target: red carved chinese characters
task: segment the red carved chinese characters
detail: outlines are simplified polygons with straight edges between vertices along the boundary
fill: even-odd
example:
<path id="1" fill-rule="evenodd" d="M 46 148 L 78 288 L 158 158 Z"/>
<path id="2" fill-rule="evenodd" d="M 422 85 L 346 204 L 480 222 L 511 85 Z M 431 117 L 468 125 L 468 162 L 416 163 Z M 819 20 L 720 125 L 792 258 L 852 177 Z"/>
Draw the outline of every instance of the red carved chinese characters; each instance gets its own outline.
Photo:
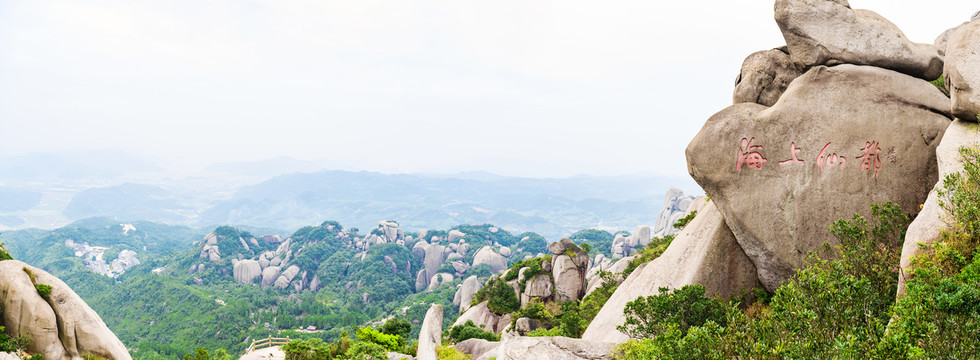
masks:
<path id="1" fill-rule="evenodd" d="M 741 141 L 741 145 L 736 155 L 736 170 L 740 171 L 743 164 L 749 167 L 753 167 L 758 170 L 762 170 L 764 163 L 768 160 L 762 156 L 762 154 L 758 151 L 763 150 L 763 146 L 759 145 L 753 145 L 754 137 L 750 139 L 743 138 Z"/>
<path id="2" fill-rule="evenodd" d="M 834 166 L 838 165 L 843 169 L 846 165 L 846 160 L 843 156 L 839 156 L 835 153 L 830 154 L 826 154 L 827 150 L 831 144 L 829 141 L 823 148 L 818 155 L 816 159 L 816 162 L 821 171 L 824 169 L 824 165 L 830 166 Z"/>
<path id="3" fill-rule="evenodd" d="M 867 143 L 861 150 L 864 154 L 855 158 L 861 161 L 861 169 L 866 172 L 870 171 L 872 168 L 874 171 L 874 177 L 877 178 L 878 172 L 881 167 L 881 161 L 879 157 L 880 149 L 876 141 L 865 142 Z"/>
<path id="4" fill-rule="evenodd" d="M 802 150 L 795 147 L 795 142 L 791 142 L 790 147 L 791 158 L 790 159 L 778 162 L 779 165 L 783 165 L 802 164 L 805 162 L 797 158 L 797 154 Z"/>

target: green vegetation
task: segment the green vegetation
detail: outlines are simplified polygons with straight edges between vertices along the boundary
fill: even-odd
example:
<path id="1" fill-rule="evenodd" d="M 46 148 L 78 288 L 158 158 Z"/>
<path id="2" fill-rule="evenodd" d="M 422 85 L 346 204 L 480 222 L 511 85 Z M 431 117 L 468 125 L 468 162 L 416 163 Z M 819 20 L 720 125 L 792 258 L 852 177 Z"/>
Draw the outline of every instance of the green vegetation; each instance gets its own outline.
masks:
<path id="1" fill-rule="evenodd" d="M 626 312 L 628 322 L 643 324 L 638 334 L 652 337 L 625 343 L 619 349 L 621 358 L 721 359 L 740 358 L 871 358 L 884 359 L 907 358 L 915 352 L 894 351 L 887 339 L 896 337 L 895 326 L 886 338 L 885 331 L 891 318 L 897 279 L 896 267 L 898 263 L 904 229 L 909 221 L 896 204 L 887 203 L 871 207 L 872 220 L 868 221 L 858 214 L 849 220 L 838 220 L 830 229 L 841 244 L 835 247 L 826 246 L 822 254 L 813 253 L 808 257 L 807 264 L 774 293 L 769 301 L 764 299 L 748 306 L 739 306 L 737 300 L 724 305 L 718 300 L 704 297 L 703 289 L 683 288 L 671 294 L 662 294 Z M 700 308 L 692 321 L 670 309 L 693 308 L 697 303 Z"/>
<path id="2" fill-rule="evenodd" d="M 437 359 L 442 360 L 470 360 L 471 356 L 460 352 L 454 348 L 446 346 L 438 345 L 436 348 L 436 353 Z"/>
<path id="3" fill-rule="evenodd" d="M 586 250 L 589 254 L 591 258 L 598 254 L 603 254 L 608 257 L 611 256 L 611 248 L 614 238 L 613 234 L 606 231 L 595 229 L 585 229 L 574 233 L 568 237 L 570 239 L 578 243 L 590 245 L 590 249 Z"/>
<path id="4" fill-rule="evenodd" d="M 9 260 L 13 260 L 9 252 L 6 248 L 4 243 L 0 242 L 0 261 Z"/>
<path id="5" fill-rule="evenodd" d="M 498 337 L 493 332 L 485 331 L 477 326 L 471 320 L 467 320 L 465 324 L 453 326 L 449 331 L 448 338 L 452 343 L 458 343 L 471 338 L 475 338 L 484 339 L 490 341 L 497 341 Z"/>
<path id="6" fill-rule="evenodd" d="M 668 247 L 675 237 L 675 235 L 665 235 L 667 236 L 651 239 L 650 243 L 642 250 L 636 254 L 634 258 L 628 263 L 622 274 L 624 279 L 630 275 L 639 265 L 653 260 L 660 256 Z"/>
<path id="7" fill-rule="evenodd" d="M 516 311 L 521 308 L 521 304 L 515 293 L 513 288 L 503 280 L 498 277 L 491 277 L 487 284 L 475 293 L 471 304 L 474 305 L 484 301 L 488 301 L 487 307 L 491 312 L 502 315 Z"/>
<path id="8" fill-rule="evenodd" d="M 515 263 L 507 270 L 502 275 L 504 281 L 512 281 L 519 278 L 521 268 L 527 267 L 529 269 L 525 271 L 524 278 L 518 280 L 518 284 L 521 291 L 524 291 L 527 281 L 538 275 L 548 273 L 541 268 L 545 262 L 551 262 L 551 256 L 538 257 L 521 260 Z"/>
<path id="9" fill-rule="evenodd" d="M 710 321 L 724 327 L 726 323 L 725 304 L 718 299 L 705 297 L 705 289 L 703 285 L 688 285 L 673 291 L 664 287 L 659 288 L 660 294 L 639 298 L 626 304 L 624 312 L 626 319 L 623 325 L 616 328 L 634 338 L 656 337 L 674 331 L 679 331 L 682 336 L 686 334 L 691 326 L 701 326 Z"/>
<path id="10" fill-rule="evenodd" d="M 192 354 L 185 354 L 183 357 L 184 360 L 230 360 L 231 358 L 230 353 L 229 355 L 225 349 L 217 349 L 213 355 L 205 348 L 198 347 Z M 94 360 L 98 358 L 92 355 L 89 355 L 84 358 L 87 360 Z"/>
<path id="11" fill-rule="evenodd" d="M 930 81 L 930 83 L 934 85 L 937 88 L 945 95 L 949 98 L 950 94 L 949 91 L 945 83 L 944 76 L 940 76 L 940 77 L 934 80 Z"/>
<path id="12" fill-rule="evenodd" d="M 695 211 L 692 211 L 683 217 L 679 219 L 672 225 L 673 227 L 678 229 L 682 229 L 692 220 L 693 220 L 697 213 L 696 209 Z"/>
<path id="13" fill-rule="evenodd" d="M 49 285 L 45 284 L 36 284 L 35 287 L 40 296 L 45 300 L 50 300 L 50 296 L 52 289 L 53 288 Z"/>
<path id="14" fill-rule="evenodd" d="M 18 337 L 12 338 L 5 333 L 5 328 L 0 325 L 0 352 L 6 352 L 13 353 L 19 350 L 24 350 L 31 343 L 32 339 L 27 336 L 27 334 L 22 334 Z M 2 308 L 0 308 L 0 313 L 2 313 Z"/>

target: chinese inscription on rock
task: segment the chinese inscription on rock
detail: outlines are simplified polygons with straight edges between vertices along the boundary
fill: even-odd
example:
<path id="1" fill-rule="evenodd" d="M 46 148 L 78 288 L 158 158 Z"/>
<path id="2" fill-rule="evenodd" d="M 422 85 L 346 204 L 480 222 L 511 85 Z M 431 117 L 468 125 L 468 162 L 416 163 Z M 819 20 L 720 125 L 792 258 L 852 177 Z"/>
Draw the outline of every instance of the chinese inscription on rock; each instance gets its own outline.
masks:
<path id="1" fill-rule="evenodd" d="M 768 161 L 762 152 L 765 150 L 764 146 L 755 142 L 755 137 L 750 138 L 742 138 L 737 151 L 735 169 L 740 173 L 743 167 L 753 168 L 758 171 L 763 170 L 766 162 Z M 863 148 L 859 150 L 861 154 L 853 158 L 859 162 L 860 169 L 865 172 L 871 172 L 876 179 L 882 166 L 880 158 L 880 144 L 876 141 L 867 141 Z M 847 168 L 847 157 L 832 151 L 832 142 L 827 142 L 821 149 L 814 159 L 814 164 L 822 171 L 827 168 Z M 797 147 L 796 142 L 790 142 L 789 147 L 789 159 L 776 162 L 781 166 L 805 165 L 803 149 Z"/>

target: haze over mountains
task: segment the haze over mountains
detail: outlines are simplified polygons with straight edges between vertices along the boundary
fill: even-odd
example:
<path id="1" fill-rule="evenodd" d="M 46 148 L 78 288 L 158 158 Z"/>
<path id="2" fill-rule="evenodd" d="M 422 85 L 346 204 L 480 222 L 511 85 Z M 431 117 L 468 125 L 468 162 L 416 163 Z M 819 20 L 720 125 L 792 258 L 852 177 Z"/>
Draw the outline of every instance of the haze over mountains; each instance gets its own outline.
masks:
<path id="1" fill-rule="evenodd" d="M 159 161 L 111 151 L 95 153 L 67 154 L 33 154 L 0 158 L 0 230 L 34 227 L 51 229 L 88 217 L 109 217 L 124 221 L 144 220 L 192 226 L 208 226 L 228 224 L 262 227 L 288 232 L 311 223 L 333 220 L 367 229 L 374 227 L 380 220 L 397 219 L 404 229 L 414 231 L 429 228 L 446 228 L 461 224 L 492 223 L 516 232 L 533 231 L 553 240 L 582 229 L 595 227 L 615 231 L 655 222 L 669 186 L 680 187 L 690 194 L 700 191 L 691 179 L 647 174 L 608 176 L 576 176 L 565 178 L 532 178 L 504 176 L 483 172 L 469 172 L 453 174 L 385 174 L 376 172 L 328 170 L 333 164 L 327 160 L 298 160 L 287 156 L 250 162 L 219 163 L 177 175 Z"/>

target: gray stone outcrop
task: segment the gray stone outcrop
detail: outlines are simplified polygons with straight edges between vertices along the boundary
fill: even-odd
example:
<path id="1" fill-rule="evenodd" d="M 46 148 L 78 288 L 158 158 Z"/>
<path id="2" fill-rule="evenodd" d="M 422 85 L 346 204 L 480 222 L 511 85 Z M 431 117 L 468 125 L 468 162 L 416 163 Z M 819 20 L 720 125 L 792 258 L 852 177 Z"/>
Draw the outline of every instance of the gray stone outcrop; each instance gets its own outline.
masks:
<path id="1" fill-rule="evenodd" d="M 443 311 L 442 305 L 436 304 L 432 304 L 426 313 L 420 330 L 418 342 L 417 357 L 418 360 L 438 360 L 436 354 L 436 346 L 441 345 L 442 333 Z"/>
<path id="2" fill-rule="evenodd" d="M 962 26 L 950 35 L 946 53 L 945 76 L 945 83 L 950 94 L 952 115 L 962 120 L 976 122 L 980 116 L 980 60 L 980 21 L 974 21 Z"/>
<path id="3" fill-rule="evenodd" d="M 48 360 L 79 359 L 86 354 L 114 360 L 120 359 L 127 360 L 132 359 L 126 348 L 110 330 L 96 313 L 64 282 L 44 271 L 16 260 L 0 261 L 0 306 L 3 310 L 0 320 L 4 325 L 8 334 L 15 337 L 21 334 L 29 334 L 33 340 L 27 347 L 27 352 L 41 354 Z M 52 289 L 48 299 L 41 298 L 34 284 L 48 284 Z M 24 270 L 30 270 L 34 275 L 34 282 Z"/>
<path id="4" fill-rule="evenodd" d="M 247 284 L 252 283 L 254 279 L 262 275 L 262 268 L 259 262 L 254 260 L 242 260 L 236 262 L 233 267 L 233 278 L 240 283 Z"/>
<path id="5" fill-rule="evenodd" d="M 937 241 L 941 238 L 940 231 L 947 226 L 944 220 L 948 215 L 940 206 L 938 200 L 937 188 L 941 188 L 943 179 L 946 175 L 962 171 L 963 167 L 958 151 L 961 146 L 970 146 L 980 143 L 980 123 L 956 119 L 947 129 L 941 142 L 936 150 L 939 178 L 924 203 L 922 209 L 909 226 L 907 230 L 901 256 L 901 265 L 903 272 L 898 275 L 899 282 L 897 290 L 898 296 L 904 296 L 907 272 L 911 265 L 912 257 L 921 254 L 924 250 L 920 249 L 920 245 L 930 245 Z"/>
<path id="6" fill-rule="evenodd" d="M 934 80 L 943 73 L 943 60 L 937 47 L 931 44 L 920 44 L 909 41 L 901 30 L 888 20 L 872 11 L 851 8 L 847 0 L 776 0 L 775 5 L 775 19 L 786 41 L 791 59 L 801 69 L 808 69 L 813 66 L 845 64 L 868 65 L 893 70 L 926 80 Z"/>
<path id="7" fill-rule="evenodd" d="M 733 103 L 755 103 L 766 106 L 772 106 L 779 98 L 793 80 L 803 73 L 793 62 L 786 47 L 755 52 L 747 57 L 743 62 L 739 75 L 736 80 L 736 85 L 733 94 Z"/>
<path id="8" fill-rule="evenodd" d="M 616 290 L 597 314 L 584 333 L 582 339 L 594 341 L 625 342 L 629 337 L 615 329 L 625 321 L 623 311 L 627 303 L 639 297 L 659 294 L 659 288 L 664 287 L 674 289 L 693 284 L 704 285 L 708 296 L 720 295 L 724 297 L 739 294 L 741 290 L 746 290 L 760 286 L 753 263 L 742 251 L 734 236 L 727 226 L 724 217 L 710 202 L 677 236 L 662 255 L 633 271 Z"/>
<path id="9" fill-rule="evenodd" d="M 474 255 L 473 262 L 474 267 L 485 264 L 490 267 L 492 273 L 498 273 L 507 269 L 507 259 L 495 251 L 489 246 L 484 246 Z"/>
<path id="10" fill-rule="evenodd" d="M 614 348 L 617 344 L 613 343 L 592 341 L 562 337 L 505 337 L 497 349 L 497 360 L 576 360 L 611 359 Z"/>
<path id="11" fill-rule="evenodd" d="M 475 276 L 468 276 L 463 282 L 461 286 L 454 296 L 453 304 L 458 306 L 461 314 L 462 313 L 469 309 L 474 294 L 481 288 L 480 280 Z"/>
<path id="12" fill-rule="evenodd" d="M 673 224 L 685 215 L 690 205 L 695 196 L 685 196 L 682 190 L 672 187 L 666 193 L 663 206 L 655 224 L 652 230 L 652 237 L 661 237 L 677 233 L 678 229 L 674 228 Z M 624 251 L 620 257 L 631 255 L 630 251 Z M 643 245 L 649 242 L 649 236 L 646 241 Z M 632 245 L 636 248 L 636 243 Z"/>

